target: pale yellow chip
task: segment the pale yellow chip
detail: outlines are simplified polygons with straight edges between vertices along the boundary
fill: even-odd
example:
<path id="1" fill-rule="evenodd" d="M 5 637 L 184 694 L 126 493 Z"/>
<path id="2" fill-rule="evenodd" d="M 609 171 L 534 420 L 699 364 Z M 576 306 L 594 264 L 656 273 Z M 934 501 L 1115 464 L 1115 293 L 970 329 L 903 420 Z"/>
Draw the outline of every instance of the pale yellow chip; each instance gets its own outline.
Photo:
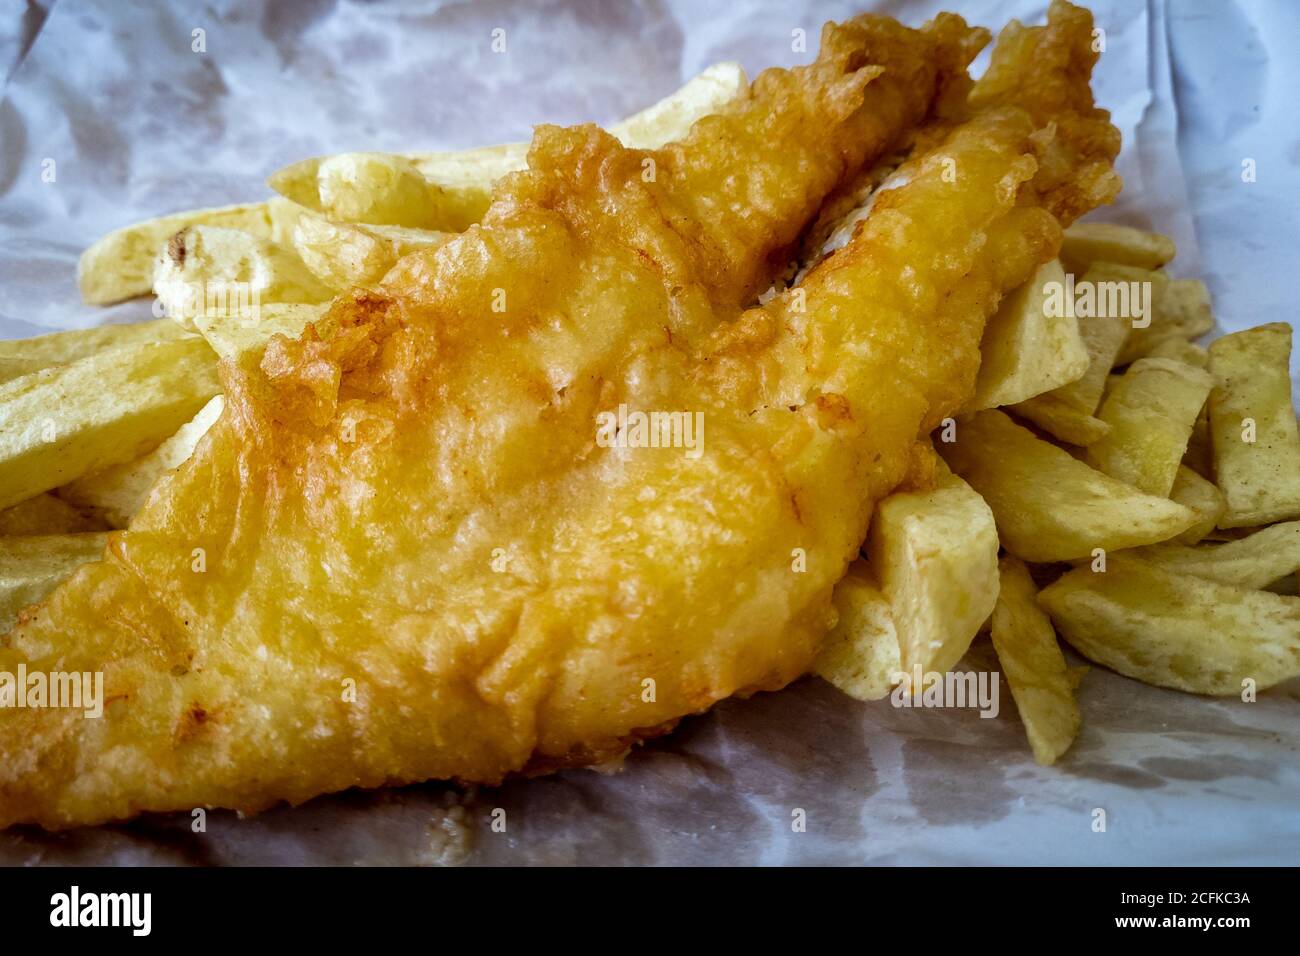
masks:
<path id="1" fill-rule="evenodd" d="M 1157 304 L 1164 296 L 1170 283 L 1169 277 L 1164 272 L 1109 262 L 1094 262 L 1087 270 L 1076 286 L 1073 306 L 1081 325 L 1092 319 L 1107 317 L 1122 319 L 1126 325 L 1128 333 L 1116 364 L 1124 364 L 1124 355 L 1132 335 L 1154 324 L 1158 315 Z"/>
<path id="2" fill-rule="evenodd" d="M 506 173 L 525 167 L 527 142 L 455 152 L 397 155 L 399 162 L 374 164 L 343 159 L 325 173 L 328 204 L 340 215 L 377 215 L 379 221 L 457 231 L 480 219 L 488 204 L 492 183 Z M 184 211 L 126 226 L 101 238 L 84 252 L 78 264 L 78 285 L 87 304 L 107 304 L 147 294 L 153 286 L 155 261 L 163 245 L 179 230 L 198 225 L 235 229 L 282 245 L 291 238 L 296 204 L 318 211 L 322 210 L 320 167 L 334 157 L 321 157 L 296 163 L 271 176 L 271 186 L 292 202 L 274 198 L 270 201 Z M 610 128 L 629 147 L 654 148 L 683 137 L 696 119 L 719 110 L 748 87 L 744 72 L 736 63 L 713 65 L 666 99 Z M 431 216 L 420 204 L 427 198 L 433 203 Z M 431 188 L 425 189 L 408 174 L 412 171 Z"/>
<path id="3" fill-rule="evenodd" d="M 279 303 L 316 303 L 330 300 L 335 293 L 311 273 L 292 248 L 236 230 L 196 225 L 177 232 L 167 243 L 156 264 L 154 289 L 168 316 L 185 329 L 195 329 L 195 317 L 201 314 L 232 314 L 256 322 L 263 306 Z"/>
<path id="4" fill-rule="evenodd" d="M 255 322 L 247 321 L 239 316 L 207 314 L 196 316 L 194 321 L 200 333 L 220 358 L 240 363 L 251 358 L 260 357 L 269 341 L 276 335 L 283 335 L 292 340 L 297 340 L 311 323 L 324 336 L 332 326 L 328 315 L 330 307 L 329 303 L 311 304 L 289 304 L 263 305 Z"/>
<path id="5" fill-rule="evenodd" d="M 378 153 L 349 153 L 323 158 L 316 169 L 317 202 L 306 207 L 318 209 L 326 218 L 337 221 L 459 232 L 476 222 L 486 210 L 485 196 L 453 186 L 439 184 L 428 179 L 410 159 L 399 155 Z"/>
<path id="6" fill-rule="evenodd" d="M 480 219 L 489 205 L 493 183 L 503 175 L 525 168 L 529 143 L 514 143 L 453 152 L 396 154 L 354 153 L 303 160 L 277 171 L 268 181 L 270 186 L 288 199 L 337 221 L 398 226 L 457 233 Z M 747 88 L 743 70 L 734 62 L 712 66 L 666 99 L 609 128 L 609 132 L 630 147 L 651 149 L 684 137 L 698 118 L 718 111 Z"/>
<path id="7" fill-rule="evenodd" d="M 1115 263 L 1149 269 L 1156 269 L 1170 262 L 1176 254 L 1176 246 L 1172 239 L 1164 235 L 1127 226 L 1108 223 L 1078 222 L 1070 226 L 1065 232 L 1060 256 L 1072 273 L 1082 273 L 1095 261 Z"/>
<path id="8" fill-rule="evenodd" d="M 1205 544 L 1194 547 L 1177 544 L 1159 544 L 1137 549 L 1134 554 L 1149 563 L 1170 571 L 1191 575 L 1245 588 L 1262 589 L 1274 584 L 1300 569 L 1300 521 L 1292 521 L 1262 528 L 1243 538 L 1220 544 Z"/>
<path id="9" fill-rule="evenodd" d="M 1217 381 L 1209 400 L 1210 427 L 1216 482 L 1227 499 L 1227 509 L 1220 523 L 1224 527 L 1245 527 L 1300 517 L 1300 438 L 1293 402 L 1289 367 L 1292 329 L 1287 323 L 1274 323 L 1223 336 L 1210 345 L 1210 369 Z"/>
<path id="10" fill-rule="evenodd" d="M 1168 282 L 1157 296 L 1151 323 L 1144 327 L 1133 327 L 1116 360 L 1119 365 L 1127 364 L 1170 342 L 1186 342 L 1209 332 L 1215 324 L 1208 290 L 1200 280 L 1174 280 Z"/>
<path id="11" fill-rule="evenodd" d="M 1074 316 L 1066 309 L 1052 308 L 1049 301 L 1053 288 L 1059 289 L 1065 286 L 1065 273 L 1058 261 L 1053 260 L 1040 268 L 1031 280 L 1006 297 L 986 325 L 981 342 L 981 360 L 974 396 L 968 404 L 970 411 L 1014 404 L 1063 386 L 1080 378 L 1088 369 L 1090 358 Z"/>
<path id="12" fill-rule="evenodd" d="M 187 337 L 180 340 L 119 348 L 18 378 L 0 386 L 0 508 L 7 507 L 96 471 L 137 457 L 162 442 L 219 391 L 214 353 L 200 337 Z"/>
<path id="13" fill-rule="evenodd" d="M 1264 689 L 1300 674 L 1300 598 L 1230 586 L 1199 577 L 1170 572 L 1135 558 L 1115 554 L 1102 574 L 1078 567 L 1041 592 L 1040 599 L 1063 638 L 1088 659 L 1145 683 L 1201 694 L 1232 696 Z"/>
<path id="14" fill-rule="evenodd" d="M 1189 529 L 1198 519 L 1193 511 L 1162 497 L 1152 496 L 1095 470 L 1049 442 L 1040 439 L 999 410 L 986 410 L 958 423 L 955 442 L 936 445 L 954 472 L 967 480 L 993 511 L 1004 548 L 1030 562 L 1066 561 L 1090 556 L 1097 547 L 1109 551 L 1167 540 Z"/>
<path id="15" fill-rule="evenodd" d="M 1114 365 L 1114 361 L 1129 332 L 1129 320 L 1121 317 L 1096 317 L 1078 320 L 1078 327 L 1089 356 L 1089 366 L 1084 375 L 1076 381 L 1048 393 L 1064 404 L 1086 414 L 1093 414 L 1098 407 L 1107 376 Z"/>
<path id="16" fill-rule="evenodd" d="M 1110 426 L 1091 414 L 1079 411 L 1050 394 L 1035 397 L 1016 405 L 1012 409 L 1016 416 L 1030 422 L 1049 435 L 1062 442 L 1083 448 L 1101 440 L 1110 432 Z"/>
<path id="17" fill-rule="evenodd" d="M 125 528 L 143 504 L 155 485 L 191 456 L 198 441 L 218 418 L 224 406 L 224 398 L 219 395 L 214 397 L 188 422 L 156 448 L 139 458 L 86 476 L 61 488 L 59 492 L 61 497 L 82 507 L 94 509 L 114 528 Z"/>
<path id="18" fill-rule="evenodd" d="M 7 633 L 13 626 L 23 608 L 42 600 L 81 565 L 94 561 L 102 556 L 109 536 L 104 533 L 88 533 L 14 537 L 0 537 L 0 634 Z"/>
<path id="19" fill-rule="evenodd" d="M 1000 588 L 992 619 L 992 639 L 1003 673 L 1009 684 L 1036 760 L 1040 765 L 1050 765 L 1069 749 L 1079 731 L 1081 718 L 1074 696 L 1075 680 L 1070 674 L 1049 618 L 1036 601 L 1037 590 L 1024 563 L 1012 556 L 1005 556 L 1000 563 Z"/>
<path id="20" fill-rule="evenodd" d="M 42 493 L 0 511 L 0 536 L 41 536 L 106 530 L 104 522 L 79 510 L 57 496 L 47 493 Z"/>
<path id="21" fill-rule="evenodd" d="M 1170 494 L 1196 420 L 1205 404 L 1214 380 L 1205 370 L 1172 359 L 1146 357 L 1132 364 L 1106 397 L 1097 416 L 1111 428 L 1107 435 L 1087 447 L 1087 462 L 1096 468 L 1149 494 L 1166 497 Z"/>
<path id="22" fill-rule="evenodd" d="M 295 250 L 308 269 L 330 288 L 343 289 L 377 283 L 401 257 L 414 252 L 437 247 L 451 237 L 451 233 L 391 226 L 378 226 L 333 222 L 308 212 L 298 220 L 292 239 Z"/>
<path id="23" fill-rule="evenodd" d="M 1226 500 L 1216 485 L 1184 465 L 1180 465 L 1176 474 L 1173 486 L 1169 494 L 1170 499 L 1192 510 L 1197 516 L 1197 522 L 1175 538 L 1175 542 L 1185 545 L 1193 545 L 1205 538 L 1216 526 L 1226 508 Z"/>
<path id="24" fill-rule="evenodd" d="M 1151 358 L 1164 358 L 1176 360 L 1200 369 L 1208 369 L 1209 359 L 1208 349 L 1182 338 L 1170 338 L 1156 344 L 1145 356 Z"/>
<path id="25" fill-rule="evenodd" d="M 812 671 L 852 698 L 865 701 L 882 699 L 890 694 L 901 667 L 900 649 L 888 600 L 881 591 L 867 562 L 860 559 L 851 564 L 847 574 L 835 587 L 833 598 L 838 617 L 837 624 L 828 635 Z"/>
<path id="26" fill-rule="evenodd" d="M 1121 316 L 1085 318 L 1077 320 L 1077 326 L 1089 358 L 1087 370 L 1079 379 L 1045 394 L 1033 397 L 1011 407 L 1015 414 L 1030 421 L 1060 440 L 1076 445 L 1085 446 L 1099 440 L 1109 432 L 1109 427 L 1094 416 L 1105 389 L 1108 375 L 1129 332 L 1129 320 Z"/>
<path id="27" fill-rule="evenodd" d="M 867 552 L 872 567 L 889 602 L 897 634 L 904 672 L 945 673 L 958 662 L 991 612 L 997 593 L 998 538 L 992 512 L 979 495 L 958 477 L 944 473 L 932 489 L 892 494 L 878 504 L 868 537 Z"/>
<path id="28" fill-rule="evenodd" d="M 138 323 L 102 325 L 84 329 L 56 332 L 25 339 L 0 340 L 0 383 L 34 372 L 70 362 L 108 350 L 153 342 L 174 341 L 185 337 L 187 333 L 166 318 Z"/>
<path id="29" fill-rule="evenodd" d="M 253 203 L 185 211 L 129 225 L 106 235 L 85 250 L 78 262 L 77 279 L 83 300 L 89 304 L 103 305 L 147 294 L 152 287 L 154 263 L 161 249 L 173 234 L 189 226 L 204 225 L 238 230 L 269 239 L 272 231 L 271 211 L 267 202 Z"/>

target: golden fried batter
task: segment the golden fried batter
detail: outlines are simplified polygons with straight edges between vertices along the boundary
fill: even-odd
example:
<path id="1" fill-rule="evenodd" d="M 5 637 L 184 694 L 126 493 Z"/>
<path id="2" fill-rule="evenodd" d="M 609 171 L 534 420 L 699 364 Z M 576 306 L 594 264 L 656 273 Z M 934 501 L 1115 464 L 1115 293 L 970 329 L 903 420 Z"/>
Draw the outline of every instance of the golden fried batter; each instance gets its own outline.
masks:
<path id="1" fill-rule="evenodd" d="M 493 782 L 514 771 L 596 761 L 731 694 L 778 688 L 807 671 L 829 622 L 831 591 L 863 539 L 872 502 L 903 479 L 916 440 L 964 401 L 973 384 L 982 326 L 1003 291 L 1024 281 L 1059 245 L 1058 221 L 1114 193 L 1114 179 L 1096 175 L 1091 193 L 1061 193 L 1062 178 L 1033 180 L 1042 156 L 1077 170 L 1108 170 L 1111 154 L 1083 138 L 1060 147 L 1049 135 L 1092 107 L 1084 69 L 1059 74 L 1069 95 L 1038 113 L 1011 93 L 990 95 L 933 152 L 910 161 L 908 184 L 882 195 L 850 244 L 765 307 L 739 311 L 777 272 L 825 197 L 920 122 L 944 90 L 958 89 L 982 34 L 947 16 L 919 33 L 875 17 L 829 29 L 813 68 L 763 74 L 747 99 L 660 152 L 629 151 L 595 128 L 538 130 L 527 170 L 505 179 L 484 222 L 438 250 L 406 258 L 380 288 L 336 302 L 330 335 L 275 340 L 258 366 L 226 367 L 227 409 L 186 466 L 158 490 L 130 528 L 2 641 L 0 670 L 103 671 L 109 703 L 99 721 L 68 710 L 0 710 L 0 825 L 29 820 L 51 828 L 205 805 L 252 810 L 346 788 L 446 778 Z M 682 412 L 694 426 L 689 447 L 634 447 L 631 430 L 599 442 L 599 415 L 622 412 Z M 1091 18 L 1060 6 L 1038 52 L 1086 50 Z"/>

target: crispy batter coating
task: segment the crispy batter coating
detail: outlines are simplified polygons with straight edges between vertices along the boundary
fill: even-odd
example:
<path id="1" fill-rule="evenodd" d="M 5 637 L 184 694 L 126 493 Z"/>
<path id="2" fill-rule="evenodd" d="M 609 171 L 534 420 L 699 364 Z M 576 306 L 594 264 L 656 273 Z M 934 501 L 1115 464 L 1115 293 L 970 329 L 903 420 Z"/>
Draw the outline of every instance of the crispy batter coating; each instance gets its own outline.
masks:
<path id="1" fill-rule="evenodd" d="M 873 17 L 828 32 L 816 67 L 762 76 L 745 104 L 698 125 L 687 142 L 653 153 L 625 149 L 595 128 L 539 129 L 527 169 L 502 183 L 484 223 L 435 251 L 406 258 L 380 288 L 335 303 L 336 332 L 273 342 L 258 366 L 226 367 L 227 410 L 183 468 L 156 492 L 130 528 L 0 643 L 0 669 L 103 670 L 110 703 L 99 721 L 68 710 L 0 710 L 0 826 L 25 820 L 58 827 L 202 805 L 251 810 L 351 787 L 447 778 L 493 782 L 514 771 L 595 762 L 729 695 L 778 688 L 807 671 L 831 618 L 830 592 L 863 539 L 872 502 L 904 479 L 917 440 L 971 391 L 983 323 L 1001 295 L 1056 252 L 1060 230 L 1034 181 L 1048 120 L 997 99 L 912 166 L 910 183 L 882 197 L 851 243 L 816 269 L 802 286 L 742 314 L 738 309 L 773 276 L 826 195 L 892 144 L 953 88 L 981 37 L 950 16 L 919 33 Z M 598 440 L 598 414 L 624 410 L 690 413 L 696 447 L 612 447 Z M 1101 161 L 1085 148 L 1075 163 Z"/>

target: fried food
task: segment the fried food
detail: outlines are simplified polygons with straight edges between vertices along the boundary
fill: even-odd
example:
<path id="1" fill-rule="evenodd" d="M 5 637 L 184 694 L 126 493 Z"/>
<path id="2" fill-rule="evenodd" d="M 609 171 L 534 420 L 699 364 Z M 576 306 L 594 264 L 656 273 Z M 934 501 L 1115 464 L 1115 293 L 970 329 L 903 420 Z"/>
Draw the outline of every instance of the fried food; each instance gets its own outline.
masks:
<path id="1" fill-rule="evenodd" d="M 1190 468 L 1180 464 L 1177 470 L 1172 488 L 1169 493 L 1170 499 L 1197 513 L 1198 521 L 1174 539 L 1178 544 L 1193 545 L 1205 538 L 1216 526 L 1226 508 L 1226 499 L 1215 485 Z"/>
<path id="2" fill-rule="evenodd" d="M 1197 418 L 1205 404 L 1214 380 L 1205 370 L 1172 359 L 1146 358 L 1133 363 L 1106 396 L 1097 417 L 1111 427 L 1108 434 L 1087 448 L 1087 461 L 1101 471 L 1152 495 L 1169 497 Z"/>
<path id="3" fill-rule="evenodd" d="M 335 302 L 332 329 L 272 339 L 261 358 L 222 366 L 227 408 L 187 461 L 110 545 L 104 560 L 82 568 L 4 641 L 0 669 L 103 670 L 108 706 L 99 722 L 62 710 L 0 712 L 0 775 L 0 825 L 27 820 L 54 827 L 208 804 L 251 810 L 347 788 L 451 777 L 477 781 L 603 760 L 732 694 L 778 688 L 811 669 L 831 621 L 832 590 L 863 541 L 872 507 L 907 475 L 917 442 L 972 395 L 984 323 L 1001 298 L 1057 253 L 1062 223 L 1115 195 L 1118 136 L 1090 98 L 1091 17 L 1058 3 L 1047 28 L 1015 28 L 1016 45 L 992 57 L 999 90 L 976 87 L 970 114 L 907 163 L 907 183 L 882 195 L 851 241 L 795 287 L 744 313 L 832 191 L 916 126 L 946 90 L 957 89 L 984 36 L 950 15 L 917 32 L 873 16 L 828 29 L 811 68 L 763 73 L 745 96 L 660 151 L 630 150 L 596 128 L 538 128 L 525 170 L 502 180 L 484 222 L 435 250 L 407 255 L 379 287 Z M 603 442 L 595 423 L 616 409 L 680 414 L 707 427 L 680 448 L 638 447 L 627 428 Z"/>
<path id="4" fill-rule="evenodd" d="M 200 225 L 239 230 L 259 238 L 270 240 L 275 234 L 274 213 L 281 204 L 258 202 L 182 212 L 128 225 L 104 236 L 84 252 L 78 262 L 78 284 L 84 301 L 90 304 L 107 304 L 146 294 L 152 286 L 154 265 L 159 250 L 173 234 L 185 228 Z"/>
<path id="5" fill-rule="evenodd" d="M 1226 496 L 1227 507 L 1219 527 L 1235 528 L 1300 517 L 1300 433 L 1294 409 L 1290 376 L 1291 327 L 1284 323 L 1273 323 L 1224 336 L 1210 344 L 1210 370 L 1217 380 L 1209 401 L 1209 417 L 1216 483 Z"/>
<path id="6" fill-rule="evenodd" d="M 880 503 L 871 525 L 866 552 L 891 607 L 903 668 L 908 674 L 946 673 L 959 661 L 992 611 L 998 590 L 998 536 L 993 514 L 984 500 L 959 478 L 947 473 L 930 489 L 892 494 Z M 923 689 L 914 685 L 914 694 Z"/>
<path id="7" fill-rule="evenodd" d="M 1300 569 L 1300 521 L 1291 521 L 1263 528 L 1245 537 L 1230 542 L 1192 547 L 1177 543 L 1153 545 L 1135 550 L 1134 555 L 1155 566 L 1244 588 L 1257 589 L 1266 588 Z"/>
<path id="8" fill-rule="evenodd" d="M 1051 765 L 1072 745 L 1081 725 L 1080 713 L 1074 698 L 1075 680 L 1070 673 L 1048 616 L 1037 604 L 1037 591 L 1026 565 L 1008 554 L 1000 563 L 1000 586 L 992 620 L 991 636 L 1000 664 L 1009 684 L 1036 760 L 1040 765 Z"/>
<path id="9" fill-rule="evenodd" d="M 1012 409 L 1017 416 L 1029 420 L 1060 440 L 1079 446 L 1088 446 L 1109 434 L 1110 426 L 1094 416 L 1102 397 L 1108 375 L 1121 348 L 1129 333 L 1130 321 L 1120 316 L 1098 316 L 1078 323 L 1078 328 L 1089 358 L 1089 363 L 1083 375 L 1070 383 L 1017 404 Z"/>
<path id="10" fill-rule="evenodd" d="M 267 182 L 276 192 L 336 223 L 355 223 L 456 233 L 479 221 L 488 208 L 495 180 L 526 167 L 528 143 L 512 143 L 454 152 L 397 154 L 353 153 L 302 160 L 274 173 Z M 698 118 L 717 111 L 744 91 L 748 82 L 739 64 L 723 63 L 711 66 L 668 97 L 608 128 L 610 133 L 626 145 L 650 150 L 684 137 Z"/>
<path id="11" fill-rule="evenodd" d="M 28 339 L 0 341 L 0 383 L 42 370 L 69 363 L 114 349 L 154 342 L 173 341 L 187 337 L 187 333 L 168 318 L 138 323 L 106 325 L 90 328 L 51 333 Z"/>
<path id="12" fill-rule="evenodd" d="M 1120 673 L 1149 683 L 1194 693 L 1223 696 L 1264 689 L 1300 674 L 1300 598 L 1241 588 L 1200 577 L 1180 574 L 1126 555 L 1116 555 L 1105 573 L 1095 573 L 1086 567 L 1073 570 L 1042 591 L 1039 598 L 1064 638 L 1081 654 Z"/>
<path id="13" fill-rule="evenodd" d="M 219 391 L 215 355 L 198 335 L 179 339 L 118 348 L 17 378 L 0 385 L 0 508 L 7 507 L 101 469 L 135 458 L 160 444 Z"/>
<path id="14" fill-rule="evenodd" d="M 102 532 L 0 537 L 0 626 L 7 631 L 18 619 L 23 609 L 42 600 L 78 567 L 94 561 L 102 554 L 108 537 Z"/>
<path id="15" fill-rule="evenodd" d="M 104 522 L 84 513 L 60 498 L 48 493 L 42 493 L 0 511 L 0 536 L 39 536 L 105 530 Z"/>
<path id="16" fill-rule="evenodd" d="M 1069 452 L 1039 438 L 998 410 L 986 410 L 959 424 L 954 442 L 937 446 L 949 465 L 985 499 L 994 514 L 1003 546 L 1014 555 L 1030 562 L 1056 562 L 1090 557 L 1096 548 L 1108 551 L 1165 541 L 1188 530 L 1198 520 L 1196 512 L 1163 497 L 1151 495 L 1094 469 L 1073 457 Z"/>
<path id="17" fill-rule="evenodd" d="M 198 441 L 218 417 L 224 405 L 224 399 L 219 395 L 210 400 L 193 418 L 150 452 L 133 461 L 113 466 L 86 476 L 59 489 L 61 498 L 101 516 L 112 528 L 124 528 L 138 511 L 157 482 L 191 456 Z"/>
<path id="18" fill-rule="evenodd" d="M 1076 381 L 1086 373 L 1091 361 L 1073 313 L 1066 311 L 1058 313 L 1049 307 L 1048 297 L 1053 286 L 1064 286 L 1065 274 L 1058 259 L 1042 266 L 1029 282 L 1004 299 L 999 309 L 986 325 L 981 346 L 981 362 L 974 396 L 969 405 L 972 411 L 1017 403 Z"/>
<path id="19" fill-rule="evenodd" d="M 1176 250 L 1174 242 L 1167 236 L 1118 224 L 1106 223 L 1075 223 L 1066 230 L 1061 251 L 1061 260 L 1072 273 L 1083 274 L 1094 262 L 1104 262 L 1157 270 L 1175 258 Z"/>
<path id="20" fill-rule="evenodd" d="M 193 332 L 196 316 L 203 314 L 236 314 L 249 323 L 256 322 L 262 303 L 316 303 L 330 300 L 336 290 L 326 289 L 292 249 L 238 230 L 207 226 L 189 226 L 169 238 L 156 264 L 153 287 L 168 316 L 184 328 Z"/>
<path id="21" fill-rule="evenodd" d="M 1201 280 L 1170 280 L 1159 284 L 1154 293 L 1151 321 L 1148 326 L 1132 327 L 1116 360 L 1116 365 L 1126 365 L 1168 343 L 1184 344 L 1207 333 L 1213 328 L 1214 320 L 1208 289 Z M 1152 273 L 1162 278 L 1162 273 Z"/>
<path id="22" fill-rule="evenodd" d="M 834 590 L 834 604 L 838 619 L 813 664 L 813 672 L 853 698 L 860 700 L 877 700 L 888 696 L 901 672 L 900 647 L 889 601 L 882 592 L 870 565 L 860 559 L 854 562 Z"/>

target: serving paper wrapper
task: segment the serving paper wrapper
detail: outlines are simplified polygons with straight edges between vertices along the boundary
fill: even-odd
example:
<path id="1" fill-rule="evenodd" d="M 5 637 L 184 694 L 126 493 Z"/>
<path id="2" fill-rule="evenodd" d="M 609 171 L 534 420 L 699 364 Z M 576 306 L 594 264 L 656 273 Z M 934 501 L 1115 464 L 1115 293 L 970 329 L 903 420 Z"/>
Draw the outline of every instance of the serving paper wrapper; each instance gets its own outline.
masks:
<path id="1" fill-rule="evenodd" d="M 1205 699 L 1149 688 L 1094 667 L 1080 688 L 1084 730 L 1070 754 L 1054 769 L 1035 766 L 1004 681 L 995 719 L 971 710 L 922 710 L 854 702 L 811 677 L 777 694 L 727 701 L 632 754 L 618 773 L 576 771 L 489 788 L 461 789 L 441 784 L 333 796 L 248 819 L 213 810 L 199 834 L 186 814 L 53 835 L 22 829 L 0 833 L 0 863 L 501 864 L 919 864 L 1293 864 L 1300 854 L 1300 681 L 1265 693 L 1256 704 Z M 821 24 L 869 7 L 918 24 L 945 6 L 995 30 L 1012 17 L 1042 23 L 1046 3 L 989 0 L 817 2 L 462 3 L 230 2 L 10 3 L 0 11 L 0 337 L 149 317 L 147 300 L 96 310 L 80 305 L 74 278 L 79 252 L 109 229 L 167 212 L 264 198 L 266 175 L 290 161 L 335 151 L 445 149 L 528 138 L 532 122 L 610 122 L 653 102 L 714 61 L 738 59 L 750 73 L 812 58 Z M 1179 243 L 1176 273 L 1206 277 L 1224 330 L 1293 318 L 1296 224 L 1292 211 L 1300 180 L 1292 117 L 1300 72 L 1281 43 L 1300 29 L 1297 11 L 1223 3 L 1114 2 L 1093 3 L 1106 42 L 1095 90 L 1124 133 L 1124 197 L 1105 217 L 1161 229 Z M 993 670 L 996 661 L 985 639 L 968 655 L 967 666 Z M 791 50 L 795 29 L 807 31 L 808 53 Z M 492 30 L 505 30 L 506 53 L 492 53 Z M 1256 182 L 1241 181 L 1244 159 L 1256 160 Z M 194 30 L 202 30 L 207 52 L 193 52 Z M 54 160 L 55 182 L 42 181 L 45 160 Z"/>

